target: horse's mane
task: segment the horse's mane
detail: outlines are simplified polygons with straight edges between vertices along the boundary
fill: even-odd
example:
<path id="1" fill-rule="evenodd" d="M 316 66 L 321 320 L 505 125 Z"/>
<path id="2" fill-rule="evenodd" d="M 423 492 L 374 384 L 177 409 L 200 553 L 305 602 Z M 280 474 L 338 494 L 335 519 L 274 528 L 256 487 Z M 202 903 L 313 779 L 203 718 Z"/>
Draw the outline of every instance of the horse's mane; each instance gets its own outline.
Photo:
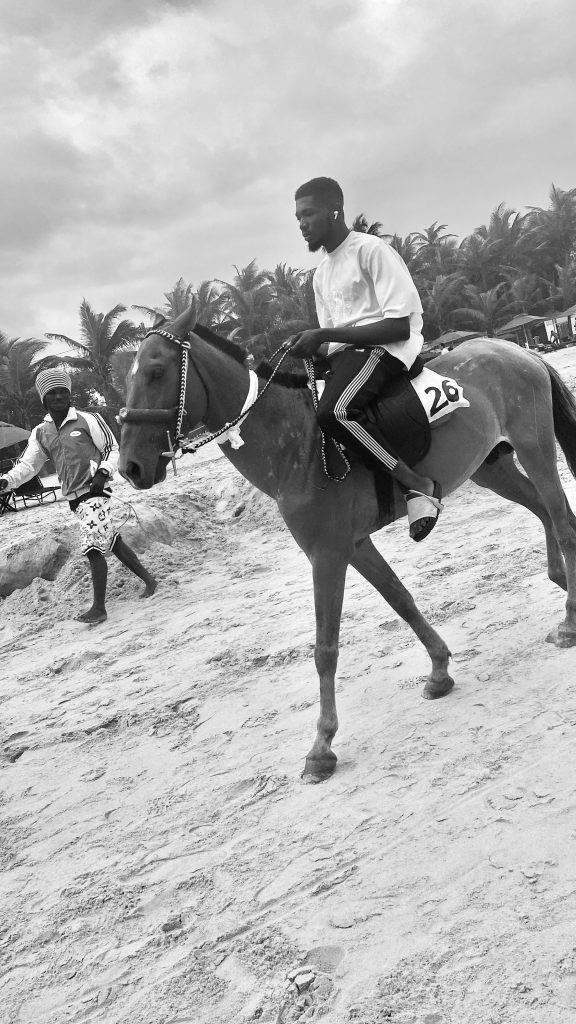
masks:
<path id="1" fill-rule="evenodd" d="M 235 360 L 246 367 L 249 354 L 241 345 L 220 336 L 204 325 L 196 324 L 193 330 L 200 338 L 217 349 L 230 356 Z M 307 388 L 308 380 L 307 375 L 281 371 L 274 378 L 274 383 L 289 388 Z M 255 371 L 258 376 L 266 380 L 270 378 L 273 372 L 273 368 L 267 361 L 262 361 L 256 366 Z"/>
<path id="2" fill-rule="evenodd" d="M 207 342 L 215 348 L 230 356 L 242 365 L 246 365 L 248 353 L 243 347 L 234 342 L 220 336 L 207 327 L 200 324 L 196 324 L 193 329 L 193 333 L 197 335 L 203 340 Z"/>
<path id="3" fill-rule="evenodd" d="M 273 383 L 281 385 L 288 388 L 306 388 L 308 385 L 308 378 L 306 374 L 281 371 L 275 375 Z M 274 368 L 267 361 L 261 361 L 255 369 L 256 374 L 264 379 L 269 379 L 274 371 Z"/>

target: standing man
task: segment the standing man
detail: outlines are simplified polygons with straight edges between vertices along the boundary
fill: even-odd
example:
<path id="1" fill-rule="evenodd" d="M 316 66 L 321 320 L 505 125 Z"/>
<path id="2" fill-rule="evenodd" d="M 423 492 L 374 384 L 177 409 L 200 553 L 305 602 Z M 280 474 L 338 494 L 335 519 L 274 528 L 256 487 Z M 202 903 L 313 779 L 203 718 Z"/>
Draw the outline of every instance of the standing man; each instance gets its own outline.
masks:
<path id="1" fill-rule="evenodd" d="M 342 189 L 332 178 L 320 177 L 309 181 L 296 190 L 296 218 L 311 253 L 324 248 L 326 254 L 315 271 L 313 282 L 320 329 L 303 331 L 292 339 L 291 354 L 309 359 L 321 348 L 331 364 L 331 372 L 319 403 L 317 418 L 322 430 L 357 453 L 375 471 L 387 471 L 401 484 L 406 496 L 411 538 L 422 541 L 433 528 L 442 509 L 440 485 L 429 477 L 420 476 L 388 450 L 389 445 L 367 412 L 378 399 L 388 381 L 412 369 L 422 349 L 422 305 L 409 271 L 398 253 L 388 244 L 376 236 L 350 230 L 345 223 Z"/>
<path id="2" fill-rule="evenodd" d="M 8 474 L 0 478 L 0 490 L 14 489 L 33 477 L 48 459 L 52 459 L 62 487 L 63 496 L 69 500 L 70 507 L 80 521 L 82 552 L 88 556 L 93 584 L 93 603 L 91 608 L 75 617 L 77 621 L 94 625 L 107 619 L 105 603 L 107 580 L 106 553 L 110 551 L 146 584 L 142 597 L 152 596 L 158 583 L 144 567 L 113 526 L 111 516 L 109 483 L 117 466 L 119 450 L 114 435 L 101 416 L 76 410 L 71 404 L 71 378 L 65 371 L 55 369 L 42 371 L 36 378 L 35 385 L 47 413 L 42 423 L 32 430 L 27 446 L 18 462 Z"/>

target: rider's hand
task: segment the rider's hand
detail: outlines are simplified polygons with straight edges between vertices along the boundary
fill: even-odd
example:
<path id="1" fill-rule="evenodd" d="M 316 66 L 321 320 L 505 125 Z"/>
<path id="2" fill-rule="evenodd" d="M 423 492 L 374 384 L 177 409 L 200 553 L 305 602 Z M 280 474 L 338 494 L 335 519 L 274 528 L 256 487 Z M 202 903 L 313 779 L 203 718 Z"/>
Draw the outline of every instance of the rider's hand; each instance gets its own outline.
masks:
<path id="1" fill-rule="evenodd" d="M 0 477 L 0 491 L 7 489 L 8 485 L 8 481 L 6 477 Z"/>
<path id="2" fill-rule="evenodd" d="M 290 346 L 289 349 L 291 355 L 295 357 L 306 358 L 313 357 L 323 343 L 323 333 L 321 329 L 307 330 L 295 335 L 289 339 Z"/>
<path id="3" fill-rule="evenodd" d="M 93 496 L 101 496 L 103 493 L 108 480 L 108 476 L 103 470 L 97 470 L 92 480 L 90 487 L 90 494 Z"/>

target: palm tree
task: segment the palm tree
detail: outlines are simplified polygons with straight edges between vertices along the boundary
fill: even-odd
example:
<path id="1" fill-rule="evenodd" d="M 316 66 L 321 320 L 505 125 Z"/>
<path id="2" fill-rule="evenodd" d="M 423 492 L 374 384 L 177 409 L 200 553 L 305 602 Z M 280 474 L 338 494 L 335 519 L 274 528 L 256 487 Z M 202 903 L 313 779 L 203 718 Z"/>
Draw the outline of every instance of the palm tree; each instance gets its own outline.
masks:
<path id="1" fill-rule="evenodd" d="M 571 256 L 567 256 L 562 266 L 556 264 L 555 271 L 555 281 L 552 286 L 550 293 L 551 299 L 551 305 L 557 312 L 561 312 L 566 309 L 576 304 L 576 261 Z"/>
<path id="2" fill-rule="evenodd" d="M 447 225 L 434 222 L 422 232 L 416 232 L 411 235 L 417 247 L 417 251 L 414 266 L 426 273 L 428 277 L 446 276 L 453 272 L 456 260 L 456 236 L 445 232 Z"/>
<path id="3" fill-rule="evenodd" d="M 154 321 L 161 319 L 171 320 L 174 319 L 181 313 L 187 310 L 190 306 L 192 302 L 193 286 L 186 283 L 182 277 L 175 284 L 172 289 L 164 294 L 165 302 L 160 306 L 152 307 L 136 304 L 131 307 Z"/>
<path id="4" fill-rule="evenodd" d="M 505 203 L 500 203 L 492 212 L 487 230 L 487 240 L 491 245 L 494 259 L 504 265 L 516 266 L 521 264 L 526 254 L 527 247 L 525 226 L 528 214 L 520 214 L 512 208 L 507 207 Z"/>
<path id="5" fill-rule="evenodd" d="M 424 312 L 424 336 L 426 341 L 432 340 L 446 331 L 454 327 L 454 315 L 462 297 L 463 278 L 458 273 L 447 275 L 439 275 L 433 280 L 423 280 L 420 294 Z"/>
<path id="6" fill-rule="evenodd" d="M 113 418 L 123 402 L 122 392 L 114 378 L 113 365 L 113 357 L 119 352 L 135 348 L 141 336 L 141 329 L 131 321 L 121 318 L 127 307 L 119 304 L 106 314 L 95 312 L 84 298 L 80 307 L 80 332 L 82 341 L 78 341 L 61 334 L 51 333 L 46 337 L 63 342 L 79 355 L 59 360 L 74 368 L 87 370 L 91 372 L 93 390 L 103 397 L 104 401 L 110 412 L 108 417 L 113 427 Z"/>
<path id="7" fill-rule="evenodd" d="M 565 191 L 552 184 L 550 192 L 550 204 L 548 208 L 530 207 L 526 222 L 527 230 L 527 240 L 535 250 L 535 264 L 532 268 L 552 280 L 555 266 L 562 265 L 576 244 L 576 187 Z"/>
<path id="8" fill-rule="evenodd" d="M 532 315 L 548 312 L 551 308 L 551 284 L 547 279 L 532 272 L 519 273 L 513 269 L 503 268 L 502 272 L 508 284 L 511 299 L 517 302 L 517 312 Z"/>
<path id="9" fill-rule="evenodd" d="M 208 280 L 203 280 L 198 287 L 194 294 L 194 299 L 197 322 L 212 329 L 222 327 L 225 319 L 225 315 L 223 311 L 223 302 L 221 290 L 216 282 Z"/>
<path id="10" fill-rule="evenodd" d="M 276 346 L 291 335 L 318 326 L 313 286 L 313 271 L 296 270 L 280 263 L 268 276 L 274 301 L 273 314 L 273 324 L 268 334 Z"/>
<path id="11" fill-rule="evenodd" d="M 518 302 L 512 298 L 505 283 L 501 282 L 489 290 L 482 292 L 474 285 L 469 284 L 464 287 L 464 293 L 468 305 L 454 309 L 454 318 L 462 328 L 478 329 L 488 336 L 493 336 L 499 327 L 508 321 L 518 310 Z"/>
<path id="12" fill-rule="evenodd" d="M 456 255 L 457 269 L 468 279 L 469 283 L 476 285 L 481 291 L 486 292 L 504 280 L 503 270 L 514 268 L 518 274 L 525 267 L 527 251 L 525 224 L 526 215 L 521 215 L 501 202 L 493 211 L 488 224 L 477 227 L 472 234 L 464 238 L 458 247 Z"/>
<path id="13" fill-rule="evenodd" d="M 234 265 L 236 273 L 232 283 L 222 281 L 218 282 L 223 286 L 222 296 L 223 308 L 227 318 L 226 327 L 232 327 L 230 337 L 242 340 L 254 355 L 267 355 L 270 347 L 270 338 L 275 328 L 275 301 L 268 272 L 258 270 L 255 258 L 245 267 L 240 269 Z"/>
<path id="14" fill-rule="evenodd" d="M 196 321 L 210 328 L 214 328 L 221 325 L 223 315 L 221 291 L 214 281 L 203 280 L 196 290 L 192 284 L 188 283 L 181 277 L 175 284 L 172 289 L 164 294 L 165 301 L 163 305 L 156 307 L 152 307 L 136 305 L 132 307 L 155 320 L 159 317 L 170 321 L 193 306 L 195 310 Z"/>
<path id="15" fill-rule="evenodd" d="M 127 383 L 128 374 L 131 369 L 137 354 L 137 349 L 128 348 L 119 351 L 114 354 L 111 359 L 112 379 L 115 388 L 122 398 L 122 405 L 126 403 Z M 139 335 L 143 338 L 145 330 Z M 77 371 L 78 374 L 83 371 Z"/>
<path id="16" fill-rule="evenodd" d="M 495 243 L 488 238 L 488 232 L 484 235 L 481 228 L 464 238 L 456 252 L 456 263 L 458 271 L 472 284 L 481 288 L 486 291 L 492 285 L 498 283 L 499 267 Z"/>
<path id="17" fill-rule="evenodd" d="M 290 267 L 285 263 L 278 263 L 273 272 L 265 271 L 264 273 L 272 289 L 274 296 L 278 298 L 283 295 L 287 295 L 291 294 L 295 282 L 299 281 L 304 274 L 304 271 Z"/>
<path id="18" fill-rule="evenodd" d="M 412 274 L 413 276 L 417 269 L 416 264 L 416 259 L 418 251 L 418 244 L 414 233 L 411 233 L 404 238 L 396 233 L 392 235 L 385 235 L 384 237 L 388 244 L 397 251 Z"/>
<path id="19" fill-rule="evenodd" d="M 382 222 L 374 222 L 370 225 L 364 214 L 360 213 L 352 220 L 352 229 L 356 231 L 373 235 L 381 238 L 385 237 Z"/>
<path id="20" fill-rule="evenodd" d="M 39 358 L 46 347 L 46 343 L 36 339 L 9 338 L 0 331 L 0 418 L 26 429 L 31 429 L 33 425 L 41 420 L 45 411 L 42 406 L 34 384 L 37 374 L 42 370 L 59 364 L 60 359 L 56 357 Z"/>

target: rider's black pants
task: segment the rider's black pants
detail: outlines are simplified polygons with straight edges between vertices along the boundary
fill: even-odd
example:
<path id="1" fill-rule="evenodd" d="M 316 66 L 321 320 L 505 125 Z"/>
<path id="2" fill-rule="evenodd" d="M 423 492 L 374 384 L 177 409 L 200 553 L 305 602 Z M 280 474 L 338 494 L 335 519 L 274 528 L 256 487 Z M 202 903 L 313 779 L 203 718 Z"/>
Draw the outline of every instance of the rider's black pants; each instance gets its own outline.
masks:
<path id="1" fill-rule="evenodd" d="M 384 386 L 391 380 L 408 371 L 403 363 L 383 348 L 359 349 L 348 348 L 339 352 L 330 359 L 332 373 L 327 377 L 326 385 L 318 406 L 317 419 L 320 427 L 327 434 L 354 451 L 373 469 L 393 471 L 398 461 L 389 450 L 389 445 L 366 411 L 381 397 Z"/>

